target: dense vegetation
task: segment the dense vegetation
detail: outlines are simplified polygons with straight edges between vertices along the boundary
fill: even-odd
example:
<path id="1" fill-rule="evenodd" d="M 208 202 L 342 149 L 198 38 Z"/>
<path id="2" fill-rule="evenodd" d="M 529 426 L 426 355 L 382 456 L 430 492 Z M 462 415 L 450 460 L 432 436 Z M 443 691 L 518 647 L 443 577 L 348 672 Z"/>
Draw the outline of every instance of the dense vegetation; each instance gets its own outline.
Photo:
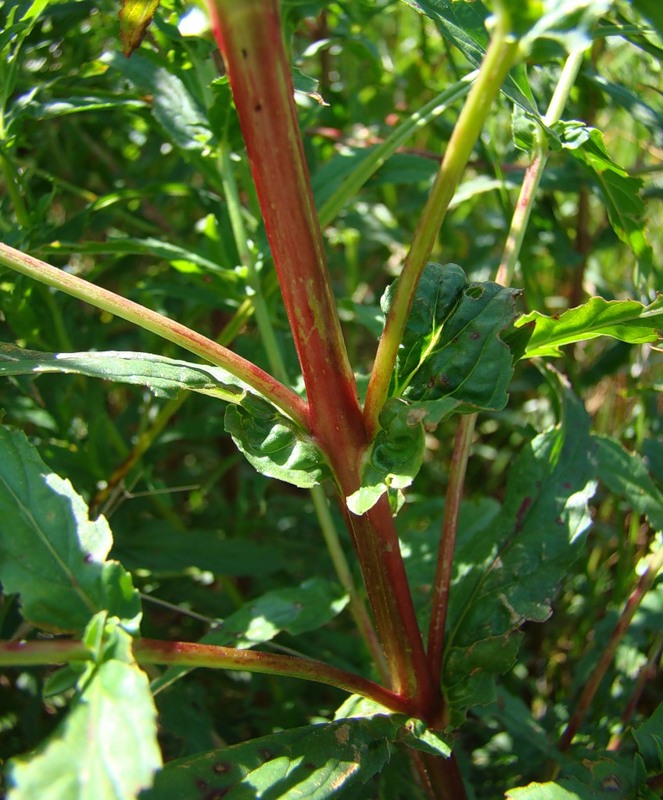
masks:
<path id="1" fill-rule="evenodd" d="M 179 0 L 126 0 L 121 23 L 110 0 L 6 0 L 0 9 L 0 408 L 0 750 L 9 800 L 348 797 L 552 800 L 659 797 L 663 787 L 663 580 L 663 461 L 660 351 L 663 139 L 663 10 L 649 1 L 481 2 L 477 0 L 281 0 L 284 47 L 269 38 L 272 0 L 213 0 L 226 67 L 202 10 Z M 304 153 L 324 239 L 317 240 L 304 171 L 278 175 Z M 297 126 L 288 128 L 291 88 L 278 70 L 294 79 Z"/>

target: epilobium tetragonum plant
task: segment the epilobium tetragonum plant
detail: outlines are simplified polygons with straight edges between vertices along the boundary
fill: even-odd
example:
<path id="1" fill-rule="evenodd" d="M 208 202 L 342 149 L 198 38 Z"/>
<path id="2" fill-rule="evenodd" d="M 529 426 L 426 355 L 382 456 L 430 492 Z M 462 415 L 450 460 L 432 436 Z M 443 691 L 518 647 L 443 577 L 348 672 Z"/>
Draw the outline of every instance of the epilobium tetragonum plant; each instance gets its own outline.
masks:
<path id="1" fill-rule="evenodd" d="M 266 0 L 208 0 L 209 33 L 188 31 L 195 13 L 178 1 L 124 0 L 120 17 L 121 55 L 110 4 L 9 1 L 3 9 L 0 122 L 1 210 L 3 426 L 0 430 L 0 577 L 3 593 L 1 661 L 18 698 L 4 713 L 7 798 L 339 798 L 534 798 L 655 797 L 663 781 L 663 708 L 646 691 L 659 677 L 662 508 L 652 380 L 662 305 L 654 293 L 660 244 L 647 238 L 642 180 L 615 161 L 597 124 L 606 107 L 634 132 L 624 158 L 643 174 L 660 168 L 661 96 L 638 96 L 638 86 L 659 76 L 663 17 L 650 3 L 444 0 L 344 4 Z M 659 154 L 637 151 L 645 125 Z M 620 59 L 635 73 L 618 82 L 614 71 Z M 378 136 L 372 127 L 376 112 L 389 122 Z M 23 730 L 28 713 L 41 719 L 31 734 Z M 237 459 L 222 428 L 256 473 Z"/>

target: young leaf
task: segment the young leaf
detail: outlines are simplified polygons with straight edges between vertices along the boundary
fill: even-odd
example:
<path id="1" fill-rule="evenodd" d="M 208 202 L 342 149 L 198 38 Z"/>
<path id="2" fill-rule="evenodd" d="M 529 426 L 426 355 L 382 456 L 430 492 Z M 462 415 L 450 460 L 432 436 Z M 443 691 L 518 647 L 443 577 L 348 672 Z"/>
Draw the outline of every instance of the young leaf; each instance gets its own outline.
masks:
<path id="1" fill-rule="evenodd" d="M 632 251 L 638 260 L 641 271 L 646 275 L 651 271 L 653 257 L 651 247 L 647 241 L 644 228 L 644 204 L 641 196 L 642 180 L 628 175 L 626 171 L 612 160 L 604 144 L 603 134 L 597 129 L 588 127 L 580 122 L 566 122 L 562 121 L 553 128 L 559 136 L 563 147 L 588 170 L 598 184 L 613 229 L 617 235 Z"/>
<path id="2" fill-rule="evenodd" d="M 362 487 L 347 499 L 347 506 L 354 513 L 360 515 L 372 508 L 379 499 L 388 489 L 401 490 L 410 485 L 422 466 L 425 446 L 425 434 L 421 419 L 425 411 L 414 409 L 396 398 L 391 398 L 386 404 L 380 416 L 381 429 L 371 447 L 362 474 Z"/>
<path id="3" fill-rule="evenodd" d="M 551 615 L 550 602 L 561 579 L 578 554 L 582 534 L 591 523 L 587 503 L 595 491 L 593 456 L 594 447 L 589 436 L 589 419 L 582 405 L 567 388 L 563 393 L 561 422 L 534 439 L 523 451 L 511 467 L 502 511 L 486 531 L 458 541 L 449 607 L 447 648 L 443 672 L 443 687 L 452 711 L 452 722 L 459 723 L 470 705 L 488 702 L 494 694 L 493 675 L 511 668 L 519 646 L 518 628 L 527 620 L 543 622 Z"/>
<path id="4" fill-rule="evenodd" d="M 134 800 L 140 790 L 151 786 L 154 773 L 161 765 L 161 757 L 157 741 L 156 714 L 147 677 L 126 654 L 130 651 L 130 636 L 115 626 L 110 641 L 105 641 L 103 663 L 94 666 L 80 681 L 81 692 L 61 725 L 36 753 L 10 761 L 8 800 L 63 800 Z"/>
<path id="5" fill-rule="evenodd" d="M 271 591 L 248 603 L 223 621 L 222 625 L 202 638 L 199 643 L 247 649 L 271 640 L 283 630 L 296 636 L 319 628 L 338 615 L 347 604 L 348 598 L 336 584 L 313 577 L 299 586 Z M 160 690 L 189 672 L 187 667 L 170 667 L 153 684 L 154 691 Z"/>
<path id="6" fill-rule="evenodd" d="M 652 479 L 642 459 L 638 454 L 629 452 L 618 442 L 611 438 L 595 434 L 591 437 L 597 448 L 598 476 L 613 494 L 624 497 L 632 508 L 640 514 L 645 514 L 655 531 L 663 531 L 663 493 Z"/>
<path id="7" fill-rule="evenodd" d="M 4 523 L 0 528 L 0 578 L 5 592 L 20 594 L 24 619 L 43 629 L 61 631 L 81 631 L 97 611 L 105 610 L 123 620 L 126 627 L 136 629 L 140 616 L 140 601 L 129 575 L 118 562 L 105 560 L 112 543 L 111 533 L 105 518 L 90 521 L 86 504 L 69 483 L 50 471 L 23 433 L 0 426 L 0 515 Z"/>
<path id="8" fill-rule="evenodd" d="M 608 301 L 596 296 L 583 305 L 566 311 L 559 315 L 549 316 L 533 311 L 519 318 L 515 323 L 515 327 L 521 327 L 534 322 L 532 334 L 524 354 L 527 358 L 547 356 L 561 356 L 561 347 L 572 343 L 589 340 L 601 336 L 607 336 L 630 343 L 640 343 L 656 341 L 663 326 L 663 296 L 647 306 L 632 300 Z"/>
<path id="9" fill-rule="evenodd" d="M 324 457 L 311 437 L 260 397 L 245 395 L 240 406 L 229 405 L 226 410 L 224 422 L 225 428 L 237 446 L 256 470 L 266 476 L 276 478 L 302 488 L 309 488 L 320 483 L 323 478 L 329 476 L 330 472 Z"/>

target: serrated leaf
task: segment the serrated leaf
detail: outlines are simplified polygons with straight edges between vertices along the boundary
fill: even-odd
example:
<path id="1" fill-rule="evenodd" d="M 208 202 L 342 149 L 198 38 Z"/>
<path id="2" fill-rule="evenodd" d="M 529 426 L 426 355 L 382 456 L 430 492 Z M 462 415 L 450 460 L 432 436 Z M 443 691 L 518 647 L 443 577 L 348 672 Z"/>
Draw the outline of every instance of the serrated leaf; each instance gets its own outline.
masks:
<path id="1" fill-rule="evenodd" d="M 123 54 L 128 57 L 139 47 L 159 5 L 160 0 L 123 0 L 119 14 L 120 26 L 120 36 L 122 43 Z"/>
<path id="2" fill-rule="evenodd" d="M 450 598 L 446 655 L 443 671 L 443 687 L 452 709 L 452 717 L 459 723 L 469 705 L 491 698 L 492 675 L 511 668 L 519 646 L 519 627 L 527 620 L 542 622 L 551 614 L 550 603 L 560 580 L 577 556 L 582 536 L 592 522 L 586 505 L 595 491 L 592 443 L 589 434 L 589 419 L 581 403 L 566 388 L 562 394 L 562 421 L 529 443 L 511 466 L 503 507 L 489 529 L 458 542 Z"/>
<path id="3" fill-rule="evenodd" d="M 58 729 L 35 754 L 14 759 L 10 763 L 8 800 L 122 800 L 134 800 L 141 790 L 151 786 L 154 774 L 161 765 L 161 757 L 157 741 L 156 713 L 146 674 L 130 661 L 111 657 L 93 669 L 80 695 Z M 130 636 L 117 629 L 114 633 L 120 652 L 130 647 Z"/>
<path id="4" fill-rule="evenodd" d="M 9 344 L 0 344 L 0 375 L 17 375 L 51 373 L 67 373 L 80 374 L 101 379 L 145 386 L 160 396 L 174 396 L 186 390 L 216 397 L 227 402 L 241 402 L 245 391 L 251 391 L 245 384 L 222 368 L 173 359 L 153 354 L 115 351 L 52 354 L 22 349 Z"/>
<path id="5" fill-rule="evenodd" d="M 96 612 L 106 610 L 123 620 L 128 628 L 136 628 L 140 617 L 140 600 L 129 575 L 119 563 L 105 560 L 112 543 L 111 533 L 105 518 L 90 521 L 86 504 L 69 483 L 50 471 L 23 433 L 0 426 L 0 516 L 4 522 L 0 529 L 0 578 L 6 593 L 20 593 L 24 618 L 40 628 L 61 631 L 81 631 Z"/>
<path id="6" fill-rule="evenodd" d="M 271 640 L 281 632 L 285 631 L 295 636 L 320 628 L 340 613 L 350 600 L 337 584 L 314 577 L 304 582 L 298 587 L 289 587 L 269 592 L 248 603 L 225 619 L 222 625 L 199 640 L 201 644 L 236 647 L 240 649 L 247 649 Z M 188 668 L 170 667 L 153 684 L 154 691 L 160 690 L 189 672 Z"/>
<path id="7" fill-rule="evenodd" d="M 597 183 L 604 201 L 611 225 L 616 234 L 632 251 L 638 260 L 641 271 L 646 275 L 651 271 L 653 257 L 651 247 L 647 241 L 644 228 L 645 209 L 641 194 L 642 180 L 628 175 L 626 171 L 612 160 L 605 146 L 602 132 L 578 122 L 559 122 L 554 128 L 560 139 L 564 148 L 591 173 Z"/>
<path id="8" fill-rule="evenodd" d="M 663 532 L 663 493 L 655 484 L 639 454 L 629 452 L 617 441 L 609 437 L 593 434 L 592 439 L 596 446 L 598 473 L 600 479 L 614 495 L 624 497 L 635 511 L 646 516 L 655 530 Z"/>
<path id="9" fill-rule="evenodd" d="M 141 796 L 141 800 L 200 800 L 200 788 L 203 783 L 208 794 L 230 798 L 258 797 L 285 800 L 321 800 L 338 796 L 353 786 L 361 785 L 383 768 L 390 756 L 390 742 L 399 740 L 407 732 L 403 727 L 406 718 L 376 715 L 369 718 L 343 719 L 323 725 L 313 725 L 289 730 L 195 757 L 172 762 L 157 776 L 154 789 Z"/>
<path id="10" fill-rule="evenodd" d="M 393 394 L 409 401 L 437 400 L 441 398 L 450 398 L 474 411 L 481 409 L 501 410 L 509 399 L 506 391 L 513 372 L 513 354 L 503 338 L 517 317 L 516 300 L 520 293 L 489 282 L 468 284 L 461 268 L 456 265 L 428 264 L 419 283 L 396 365 Z M 391 294 L 387 292 L 382 309 L 387 311 Z"/>
<path id="11" fill-rule="evenodd" d="M 534 322 L 534 327 L 524 354 L 528 358 L 550 356 L 554 357 L 562 354 L 560 348 L 566 345 L 599 337 L 606 336 L 630 343 L 641 343 L 657 341 L 663 326 L 663 296 L 647 306 L 632 300 L 614 301 L 607 301 L 599 297 L 594 297 L 581 306 L 569 309 L 560 315 L 550 316 L 534 311 L 520 317 L 515 323 L 516 327 L 521 327 Z"/>
<path id="12" fill-rule="evenodd" d="M 301 488 L 309 488 L 320 483 L 323 478 L 329 476 L 330 472 L 324 457 L 311 437 L 294 423 L 260 398 L 245 396 L 241 406 L 228 406 L 224 418 L 225 429 L 232 437 L 236 445 L 259 473 L 293 484 Z"/>
<path id="13" fill-rule="evenodd" d="M 421 420 L 424 413 L 413 408 L 396 398 L 389 398 L 380 415 L 381 429 L 372 444 L 367 456 L 362 472 L 360 489 L 346 499 L 347 506 L 353 513 L 360 515 L 372 508 L 382 495 L 390 489 L 401 490 L 410 486 L 422 466 L 425 447 L 425 433 Z"/>

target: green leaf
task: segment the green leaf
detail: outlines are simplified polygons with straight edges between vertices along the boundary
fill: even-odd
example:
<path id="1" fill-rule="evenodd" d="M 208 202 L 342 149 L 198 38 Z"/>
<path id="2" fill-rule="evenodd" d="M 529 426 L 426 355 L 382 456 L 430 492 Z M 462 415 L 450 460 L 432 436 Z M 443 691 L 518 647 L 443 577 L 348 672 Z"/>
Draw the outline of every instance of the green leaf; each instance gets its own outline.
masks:
<path id="1" fill-rule="evenodd" d="M 186 390 L 208 395 L 232 403 L 241 402 L 245 392 L 251 390 L 237 378 L 219 367 L 176 360 L 154 354 L 113 351 L 51 354 L 21 349 L 9 344 L 0 344 L 0 375 L 17 375 L 51 373 L 67 373 L 80 374 L 101 379 L 145 386 L 159 396 L 174 396 Z"/>
<path id="2" fill-rule="evenodd" d="M 381 429 L 375 439 L 366 458 L 361 479 L 361 488 L 346 499 L 348 508 L 355 514 L 360 515 L 372 508 L 382 495 L 390 489 L 401 490 L 410 486 L 422 466 L 425 447 L 425 434 L 421 419 L 425 412 L 412 408 L 397 398 L 389 398 L 380 415 Z"/>
<path id="3" fill-rule="evenodd" d="M 583 793 L 579 794 L 575 791 L 566 789 L 559 783 L 553 782 L 543 784 L 539 783 L 532 783 L 525 787 L 510 790 L 506 794 L 507 800 L 589 800 L 591 796 L 587 793 Z"/>
<path id="4" fill-rule="evenodd" d="M 518 0 L 506 0 L 511 12 L 515 12 L 519 15 L 514 19 L 516 32 L 521 38 L 521 51 L 527 53 L 535 49 L 537 41 L 542 39 L 552 41 L 560 45 L 567 54 L 575 50 L 587 48 L 591 43 L 591 30 L 599 19 L 608 12 L 614 0 L 530 0 L 527 4 L 527 14 L 521 14 L 518 7 L 522 5 Z"/>
<path id="5" fill-rule="evenodd" d="M 149 95 L 153 98 L 152 105 L 152 113 L 170 140 L 181 150 L 200 153 L 206 148 L 211 138 L 208 121 L 200 101 L 193 96 L 181 78 L 171 70 L 159 65 L 157 56 L 151 53 L 135 54 L 130 60 L 117 53 L 108 53 L 105 57 L 110 66 L 130 81 L 140 93 Z"/>
<path id="6" fill-rule="evenodd" d="M 659 36 L 663 37 L 663 7 L 658 0 L 633 0 L 633 5 L 637 10 L 641 14 L 652 24 Z"/>
<path id="7" fill-rule="evenodd" d="M 120 34 L 124 56 L 129 57 L 138 48 L 144 37 L 158 7 L 160 0 L 123 0 L 119 14 L 120 26 Z"/>
<path id="8" fill-rule="evenodd" d="M 521 327 L 534 322 L 533 331 L 524 354 L 527 358 L 547 356 L 557 357 L 562 354 L 560 348 L 566 345 L 603 336 L 607 336 L 630 343 L 642 343 L 656 341 L 663 326 L 663 295 L 647 306 L 632 300 L 614 301 L 607 301 L 599 297 L 592 298 L 584 305 L 565 311 L 560 315 L 548 316 L 535 311 L 520 317 L 515 323 L 516 327 Z"/>
<path id="9" fill-rule="evenodd" d="M 561 580 L 578 555 L 583 534 L 592 522 L 586 505 L 595 491 L 593 455 L 594 447 L 589 435 L 589 419 L 582 405 L 567 388 L 562 391 L 562 417 L 560 423 L 537 437 L 525 447 L 511 467 L 502 510 L 488 529 L 469 537 L 460 536 L 457 544 L 450 600 L 445 663 L 443 669 L 443 687 L 452 711 L 452 721 L 460 723 L 467 707 L 494 699 L 493 675 L 512 667 L 519 645 L 518 629 L 526 620 L 543 622 L 551 615 L 550 603 Z"/>
<path id="10" fill-rule="evenodd" d="M 508 401 L 507 389 L 512 376 L 514 357 L 503 336 L 509 332 L 517 316 L 516 300 L 520 292 L 502 287 L 494 283 L 467 283 L 463 270 L 456 265 L 428 264 L 417 289 L 395 369 L 393 394 L 412 401 L 434 400 L 448 398 L 467 406 L 466 410 L 472 412 L 480 409 L 501 410 Z M 383 298 L 383 311 L 387 312 L 392 294 L 393 288 Z"/>
<path id="11" fill-rule="evenodd" d="M 324 457 L 311 437 L 270 405 L 256 396 L 246 395 L 241 406 L 227 406 L 224 423 L 225 429 L 232 437 L 236 445 L 258 472 L 269 477 L 273 477 L 302 488 L 309 488 L 320 483 L 323 478 L 329 476 L 330 472 Z"/>
<path id="12" fill-rule="evenodd" d="M 609 437 L 593 434 L 592 439 L 596 446 L 598 465 L 598 476 L 614 496 L 623 496 L 635 511 L 646 516 L 655 530 L 663 532 L 663 493 L 653 481 L 642 459 L 638 454 L 629 452 L 617 441 Z"/>
<path id="13" fill-rule="evenodd" d="M 0 515 L 4 522 L 0 529 L 0 578 L 6 593 L 20 593 L 24 618 L 40 628 L 59 631 L 81 631 L 96 612 L 105 610 L 122 619 L 127 628 L 136 629 L 140 618 L 140 601 L 129 575 L 119 563 L 105 560 L 112 543 L 111 533 L 105 518 L 89 521 L 87 505 L 68 482 L 50 471 L 23 433 L 0 426 Z"/>
<path id="14" fill-rule="evenodd" d="M 10 761 L 8 800 L 135 800 L 139 791 L 152 785 L 154 773 L 161 767 L 161 757 L 157 741 L 156 710 L 153 703 L 147 676 L 125 655 L 130 649 L 130 636 L 117 628 L 113 632 L 114 643 L 106 642 L 106 658 L 100 665 L 96 665 L 81 680 L 81 692 L 61 725 L 36 753 Z"/>
<path id="15" fill-rule="evenodd" d="M 636 741 L 640 753 L 648 767 L 653 771 L 659 771 L 663 770 L 663 703 L 661 703 L 647 720 L 638 726 L 633 731 L 633 735 Z"/>
<path id="16" fill-rule="evenodd" d="M 241 649 L 248 649 L 271 640 L 284 630 L 295 636 L 320 628 L 340 613 L 347 604 L 349 598 L 337 584 L 318 578 L 313 578 L 303 582 L 299 587 L 290 587 L 269 592 L 250 602 L 228 617 L 218 627 L 200 640 L 201 644 L 235 647 Z M 170 667 L 153 684 L 154 691 L 158 691 L 188 673 L 191 669 L 180 667 Z"/>
<path id="17" fill-rule="evenodd" d="M 603 134 L 597 129 L 588 127 L 580 122 L 562 122 L 554 126 L 554 131 L 559 135 L 562 146 L 570 152 L 572 156 L 588 170 L 597 183 L 606 207 L 611 226 L 617 235 L 632 251 L 638 260 L 639 266 L 645 276 L 649 275 L 652 268 L 653 257 L 651 248 L 645 236 L 644 224 L 645 208 L 640 192 L 643 180 L 628 175 L 626 171 L 612 160 L 604 144 Z"/>
<path id="18" fill-rule="evenodd" d="M 284 731 L 220 750 L 169 763 L 157 776 L 154 788 L 141 796 L 141 800 L 200 800 L 203 785 L 207 796 L 235 798 L 271 798 L 281 800 L 320 800 L 340 796 L 351 787 L 363 784 L 385 766 L 390 756 L 390 742 L 400 740 L 401 735 L 408 735 L 405 717 L 376 715 L 369 718 L 344 719 L 322 725 L 313 725 Z"/>

